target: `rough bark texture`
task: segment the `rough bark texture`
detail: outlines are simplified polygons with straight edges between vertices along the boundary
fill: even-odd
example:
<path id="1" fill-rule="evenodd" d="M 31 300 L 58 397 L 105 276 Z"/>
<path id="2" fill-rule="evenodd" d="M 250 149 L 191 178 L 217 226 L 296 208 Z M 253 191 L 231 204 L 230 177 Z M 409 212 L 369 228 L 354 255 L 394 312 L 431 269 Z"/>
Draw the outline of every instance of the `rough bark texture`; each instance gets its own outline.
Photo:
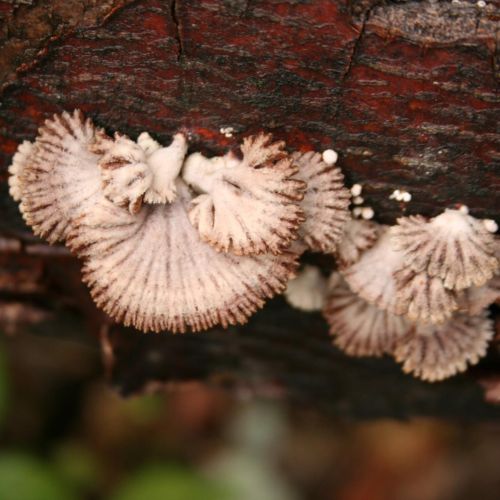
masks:
<path id="1" fill-rule="evenodd" d="M 500 219 L 498 68 L 499 3 L 489 2 L 482 8 L 473 3 L 451 3 L 312 0 L 182 0 L 104 1 L 25 1 L 0 2 L 2 21 L 0 59 L 0 233 L 28 245 L 16 251 L 21 263 L 29 250 L 42 267 L 47 265 L 43 247 L 32 247 L 33 239 L 6 190 L 7 167 L 19 141 L 33 138 L 40 123 L 53 113 L 78 107 L 111 132 L 117 130 L 135 137 L 144 129 L 165 142 L 179 127 L 192 129 L 195 148 L 214 154 L 236 144 L 242 135 L 262 129 L 271 131 L 295 150 L 336 148 L 348 183 L 361 182 L 366 203 L 374 208 L 377 220 L 390 223 L 402 213 L 435 214 L 450 205 L 464 202 L 475 216 Z M 368 414 L 442 411 L 463 415 L 478 407 L 478 413 L 493 411 L 479 405 L 479 389 L 465 376 L 436 388 L 411 381 L 386 362 L 349 360 L 331 348 L 319 316 L 294 313 L 278 299 L 244 328 L 198 336 L 148 336 L 111 329 L 105 345 L 116 346 L 113 380 L 128 394 L 150 379 L 161 380 L 200 378 L 276 388 L 323 407 Z M 405 189 L 414 196 L 407 206 L 388 198 L 394 189 Z M 218 129 L 229 126 L 237 131 L 233 138 L 226 138 Z M 91 304 L 85 301 L 85 317 L 95 317 Z M 97 333 L 102 317 L 97 316 L 90 329 Z M 148 356 L 157 360 L 154 371 L 149 365 Z M 446 396 L 446 406 L 437 403 Z"/>

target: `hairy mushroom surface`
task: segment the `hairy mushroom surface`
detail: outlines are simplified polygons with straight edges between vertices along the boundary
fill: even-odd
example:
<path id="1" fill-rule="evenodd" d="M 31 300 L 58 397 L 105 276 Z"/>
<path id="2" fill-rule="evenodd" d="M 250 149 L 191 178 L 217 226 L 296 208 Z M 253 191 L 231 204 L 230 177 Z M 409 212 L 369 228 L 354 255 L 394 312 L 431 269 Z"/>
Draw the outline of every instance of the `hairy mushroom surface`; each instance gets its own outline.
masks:
<path id="1" fill-rule="evenodd" d="M 153 177 L 152 171 L 146 162 L 146 155 L 143 149 L 135 142 L 125 136 L 116 134 L 114 141 L 106 139 L 97 142 L 92 148 L 93 152 L 103 153 L 97 165 L 101 168 L 102 188 L 104 196 L 117 205 L 126 208 L 133 214 L 140 210 L 145 192 L 150 188 Z"/>
<path id="2" fill-rule="evenodd" d="M 455 292 L 446 288 L 440 278 L 430 277 L 427 273 L 423 272 L 418 273 L 409 267 L 405 266 L 394 272 L 394 278 L 396 282 L 397 298 L 397 303 L 406 310 L 405 314 L 410 320 L 428 323 L 441 323 L 450 318 L 458 306 Z"/>
<path id="3" fill-rule="evenodd" d="M 97 137 L 104 134 L 102 130 L 96 129 L 89 119 L 85 120 L 80 111 L 76 110 L 73 114 L 63 113 L 45 121 L 34 143 L 29 147 L 23 143 L 14 157 L 11 169 L 12 178 L 10 186 L 16 186 L 13 194 L 21 199 L 20 208 L 27 223 L 32 227 L 35 234 L 43 237 L 52 243 L 65 240 L 77 218 L 96 203 L 101 194 L 101 180 L 97 165 L 99 156 L 91 152 L 90 147 L 95 144 Z"/>
<path id="4" fill-rule="evenodd" d="M 474 316 L 458 313 L 449 321 L 441 325 L 428 325 L 416 324 L 409 333 L 398 341 L 394 351 L 394 356 L 397 361 L 403 364 L 403 371 L 430 382 L 439 381 L 466 370 L 468 366 L 476 364 L 486 353 L 488 345 L 494 334 L 493 321 L 487 317 L 487 312 L 483 311 L 480 315 Z"/>
<path id="5" fill-rule="evenodd" d="M 350 197 L 350 192 L 344 185 L 344 177 L 339 168 L 333 165 L 329 165 L 323 161 L 321 154 L 312 151 L 304 153 L 292 153 L 292 160 L 300 167 L 296 177 L 308 183 L 301 205 L 305 216 L 305 221 L 300 225 L 299 234 L 310 250 L 325 253 L 333 253 L 342 235 L 344 227 L 350 217 L 349 211 Z"/>
<path id="6" fill-rule="evenodd" d="M 137 215 L 130 214 L 103 199 L 96 210 L 82 217 L 78 229 L 68 243 L 71 249 L 84 258 L 83 276 L 97 305 L 114 319 L 144 331 L 159 331 L 165 329 L 175 332 L 198 331 L 220 324 L 224 326 L 245 322 L 249 316 L 263 305 L 266 299 L 283 291 L 288 280 L 293 276 L 298 264 L 296 254 L 285 252 L 279 255 L 239 256 L 217 252 L 214 248 L 200 240 L 198 233 L 188 220 L 188 212 L 192 196 L 185 184 L 180 179 L 177 186 L 178 198 L 169 205 L 145 205 Z"/>
<path id="7" fill-rule="evenodd" d="M 397 225 L 391 228 L 392 239 L 396 249 L 400 250 L 405 256 L 410 266 L 417 272 L 427 272 L 429 276 L 441 278 L 447 288 L 459 290 L 475 285 L 480 286 L 492 278 L 499 265 L 498 259 L 495 255 L 495 243 L 494 235 L 489 232 L 482 222 L 459 210 L 447 210 L 438 216 L 429 220 L 421 216 L 413 216 L 400 218 Z"/>
<path id="8" fill-rule="evenodd" d="M 223 156 L 209 159 L 196 152 L 187 158 L 182 171 L 182 177 L 198 195 L 192 201 L 189 213 L 190 220 L 202 239 L 219 251 L 233 253 L 237 255 L 255 255 L 265 253 L 279 254 L 287 249 L 292 241 L 297 238 L 299 226 L 304 219 L 300 204 L 304 195 L 305 183 L 294 177 L 298 169 L 290 157 L 284 150 L 284 142 L 272 142 L 271 135 L 259 134 L 244 139 L 241 149 L 242 159 L 238 158 L 231 152 Z"/>
<path id="9" fill-rule="evenodd" d="M 341 273 L 351 289 L 367 302 L 396 315 L 406 314 L 407 304 L 402 303 L 399 299 L 397 285 L 394 274 L 398 270 L 404 265 L 404 255 L 400 252 L 395 251 L 392 246 L 390 236 L 387 227 L 380 227 L 381 236 L 371 248 L 363 252 L 359 260 L 349 267 L 341 268 Z"/>
<path id="10" fill-rule="evenodd" d="M 330 279 L 330 285 L 323 314 L 330 328 L 330 333 L 334 339 L 334 344 L 349 355 L 358 357 L 367 356 L 380 356 L 386 353 L 392 353 L 396 341 L 407 333 L 411 325 L 404 317 L 394 315 L 384 310 L 378 308 L 365 301 L 352 291 L 338 273 L 333 273 Z"/>
<path id="11" fill-rule="evenodd" d="M 377 224 L 365 220 L 351 219 L 345 224 L 342 236 L 336 247 L 334 254 L 339 267 L 344 268 L 348 267 L 356 263 L 360 258 L 363 252 L 373 246 L 378 239 L 380 228 Z"/>

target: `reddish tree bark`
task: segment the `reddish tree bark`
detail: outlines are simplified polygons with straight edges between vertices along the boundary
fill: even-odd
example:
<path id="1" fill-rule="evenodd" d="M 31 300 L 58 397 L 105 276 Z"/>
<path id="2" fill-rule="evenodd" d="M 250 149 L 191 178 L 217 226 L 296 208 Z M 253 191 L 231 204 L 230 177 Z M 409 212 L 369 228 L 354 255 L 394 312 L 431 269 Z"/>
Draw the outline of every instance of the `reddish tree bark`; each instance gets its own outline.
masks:
<path id="1" fill-rule="evenodd" d="M 348 183 L 363 183 L 366 203 L 374 208 L 377 220 L 391 224 L 400 214 L 422 213 L 430 216 L 455 203 L 465 203 L 475 216 L 500 219 L 499 195 L 498 66 L 497 56 L 499 4 L 491 1 L 482 9 L 474 3 L 383 2 L 371 0 L 346 1 L 214 0 L 161 0 L 91 2 L 87 0 L 0 2 L 2 23 L 0 69 L 2 92 L 0 114 L 0 233 L 27 244 L 34 241 L 6 190 L 6 169 L 19 142 L 35 137 L 37 128 L 50 114 L 78 107 L 111 132 L 117 130 L 135 137 L 145 129 L 164 142 L 181 126 L 193 131 L 193 148 L 214 154 L 237 144 L 242 135 L 262 129 L 271 131 L 295 150 L 335 148 Z M 144 337 L 131 333 L 110 333 L 110 342 L 117 350 L 114 377 L 126 393 L 139 387 L 130 380 L 173 379 L 190 377 L 258 380 L 308 399 L 333 401 L 333 406 L 349 399 L 350 386 L 365 403 L 370 391 L 385 392 L 380 406 L 392 414 L 403 398 L 391 391 L 401 387 L 418 400 L 420 393 L 427 403 L 408 402 L 408 408 L 433 411 L 433 401 L 448 389 L 430 389 L 405 378 L 382 362 L 348 360 L 331 348 L 323 322 L 317 316 L 299 315 L 277 301 L 235 334 L 218 332 L 195 337 Z M 138 347 L 141 356 L 151 348 L 165 354 L 165 364 L 154 373 L 144 360 L 142 376 L 137 376 L 130 358 Z M 475 390 L 461 377 L 445 386 L 457 396 Z M 394 189 L 405 189 L 414 196 L 407 206 L 388 199 Z M 229 125 L 237 131 L 233 138 L 227 138 L 218 131 Z M 49 266 L 47 257 L 37 254 L 42 266 Z M 92 316 L 92 305 L 85 305 L 86 316 Z M 377 374 L 375 382 L 368 381 L 372 372 Z M 91 328 L 98 331 L 99 318 Z"/>

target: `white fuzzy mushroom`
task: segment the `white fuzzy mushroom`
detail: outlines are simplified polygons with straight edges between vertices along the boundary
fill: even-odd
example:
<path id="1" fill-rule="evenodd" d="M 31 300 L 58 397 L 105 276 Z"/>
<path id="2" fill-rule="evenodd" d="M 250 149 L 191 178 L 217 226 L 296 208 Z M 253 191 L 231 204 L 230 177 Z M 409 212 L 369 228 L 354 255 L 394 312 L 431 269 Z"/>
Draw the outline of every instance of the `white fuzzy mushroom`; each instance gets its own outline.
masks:
<path id="1" fill-rule="evenodd" d="M 439 381 L 466 370 L 468 365 L 475 365 L 486 353 L 488 345 L 494 334 L 493 321 L 487 317 L 487 312 L 483 311 L 480 315 L 474 316 L 463 314 L 457 314 L 450 320 L 442 325 L 426 325 L 418 324 L 406 335 L 398 341 L 394 351 L 394 356 L 397 361 L 403 364 L 404 371 L 424 380 L 431 382 Z"/>
<path id="2" fill-rule="evenodd" d="M 334 344 L 347 354 L 353 356 L 380 356 L 386 353 L 392 353 L 396 341 L 407 333 L 411 324 L 403 317 L 397 316 L 373 306 L 351 291 L 343 279 L 339 279 L 338 273 L 334 273 L 330 279 L 331 284 L 323 314 L 330 328 L 330 333 L 334 339 Z"/>
<path id="3" fill-rule="evenodd" d="M 300 167 L 296 177 L 306 182 L 307 186 L 304 197 L 301 203 L 305 218 L 299 229 L 299 234 L 301 238 L 308 246 L 310 250 L 325 253 L 332 253 L 341 237 L 345 225 L 349 219 L 350 192 L 344 185 L 344 177 L 339 168 L 325 163 L 320 154 L 313 151 L 303 153 L 292 153 L 292 160 Z"/>
<path id="4" fill-rule="evenodd" d="M 77 110 L 72 114 L 54 115 L 53 119 L 46 120 L 45 124 L 39 130 L 39 134 L 31 147 L 22 144 L 19 149 L 19 156 L 15 156 L 12 168 L 14 178 L 10 183 L 19 186 L 19 191 L 14 190 L 21 198 L 20 208 L 26 221 L 33 229 L 34 233 L 45 238 L 50 242 L 65 241 L 76 219 L 89 208 L 91 208 L 102 194 L 100 172 L 97 165 L 99 157 L 89 149 L 94 145 L 98 137 L 104 134 L 103 130 L 96 129 L 90 120 L 85 120 L 82 114 Z"/>
<path id="5" fill-rule="evenodd" d="M 407 304 L 399 301 L 397 285 L 394 275 L 395 271 L 401 269 L 405 262 L 404 253 L 393 250 L 388 228 L 382 227 L 380 237 L 372 247 L 363 252 L 359 260 L 350 266 L 341 268 L 341 272 L 349 286 L 352 290 L 369 303 L 397 315 L 405 314 L 407 310 Z"/>
<path id="6" fill-rule="evenodd" d="M 317 267 L 307 265 L 298 273 L 297 277 L 289 281 L 285 293 L 286 300 L 289 304 L 298 309 L 310 312 L 314 311 L 318 311 L 323 308 L 326 291 L 326 280 L 322 275 L 320 271 Z"/>
<path id="7" fill-rule="evenodd" d="M 270 135 L 261 134 L 245 138 L 241 147 L 242 159 L 237 158 L 233 153 L 209 159 L 196 152 L 187 158 L 182 171 L 182 177 L 198 195 L 192 202 L 189 214 L 190 221 L 198 232 L 202 240 L 210 244 L 218 251 L 229 252 L 239 255 L 260 254 L 270 252 L 276 254 L 283 252 L 297 236 L 299 225 L 304 219 L 300 204 L 304 194 L 305 184 L 294 177 L 298 169 L 284 149 L 284 142 L 273 142 Z"/>
<path id="8" fill-rule="evenodd" d="M 494 235 L 487 231 L 482 222 L 458 210 L 446 210 L 444 213 L 428 221 L 423 216 L 411 216 L 398 219 L 398 224 L 391 229 L 392 237 L 395 248 L 403 252 L 408 263 L 415 271 L 428 273 L 432 277 L 440 277 L 447 288 L 459 290 L 475 285 L 480 286 L 492 278 L 499 265 L 494 249 Z"/>
<path id="9" fill-rule="evenodd" d="M 212 246 L 200 241 L 197 230 L 189 223 L 188 214 L 192 195 L 182 180 L 177 181 L 178 198 L 172 203 L 165 205 L 145 205 L 138 214 L 132 215 L 103 198 L 94 211 L 86 213 L 68 244 L 73 251 L 85 259 L 83 278 L 90 288 L 92 296 L 98 306 L 116 320 L 144 331 L 159 331 L 165 329 L 177 332 L 204 330 L 218 324 L 225 326 L 245 322 L 249 316 L 263 305 L 266 299 L 283 291 L 288 280 L 293 277 L 297 264 L 297 255 L 286 252 L 279 255 L 237 256 L 230 253 L 218 253 Z"/>
<path id="10" fill-rule="evenodd" d="M 150 188 L 153 178 L 152 172 L 147 163 L 146 155 L 143 149 L 135 142 L 123 135 L 116 134 L 114 142 L 107 139 L 98 142 L 92 147 L 92 151 L 101 154 L 98 164 L 101 170 L 102 184 L 102 189 L 104 196 L 117 205 L 126 208 L 132 213 L 137 213 L 141 208 L 145 192 Z"/>
<path id="11" fill-rule="evenodd" d="M 103 189 L 105 196 L 116 204 L 127 207 L 131 213 L 138 212 L 143 202 L 153 204 L 174 202 L 176 195 L 176 180 L 181 170 L 188 147 L 185 135 L 181 133 L 175 134 L 171 144 L 167 147 L 163 147 L 155 141 L 146 133 L 142 133 L 136 142 L 121 134 L 115 134 L 114 142 L 105 138 L 92 147 L 92 151 L 101 155 L 99 165 L 102 171 L 103 183 Z"/>
<path id="12" fill-rule="evenodd" d="M 417 273 L 407 265 L 394 272 L 394 278 L 396 282 L 396 287 L 397 303 L 401 310 L 406 310 L 405 314 L 411 320 L 426 323 L 442 323 L 451 317 L 453 313 L 458 307 L 456 293 L 452 290 L 447 289 L 440 278 L 431 277 L 425 272 Z"/>
<path id="13" fill-rule="evenodd" d="M 344 268 L 352 265 L 360 259 L 362 252 L 372 247 L 378 239 L 379 231 L 379 225 L 365 220 L 351 219 L 345 224 L 343 233 L 337 246 L 334 254 L 339 267 Z"/>
<path id="14" fill-rule="evenodd" d="M 170 203 L 174 201 L 176 197 L 176 180 L 180 172 L 183 165 L 188 146 L 185 135 L 177 132 L 174 136 L 171 144 L 167 147 L 161 147 L 154 150 L 150 141 L 144 141 L 144 135 L 142 142 L 146 148 L 147 158 L 147 162 L 152 171 L 153 177 L 151 187 L 145 192 L 144 201 L 151 204 L 164 203 Z"/>

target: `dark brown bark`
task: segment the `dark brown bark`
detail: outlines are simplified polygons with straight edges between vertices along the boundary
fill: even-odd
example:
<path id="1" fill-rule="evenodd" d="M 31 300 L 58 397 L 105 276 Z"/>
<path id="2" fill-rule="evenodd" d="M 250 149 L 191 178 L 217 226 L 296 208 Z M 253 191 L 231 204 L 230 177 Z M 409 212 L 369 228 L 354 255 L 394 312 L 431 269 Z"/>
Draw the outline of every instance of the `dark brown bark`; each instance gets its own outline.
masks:
<path id="1" fill-rule="evenodd" d="M 111 132 L 117 130 L 135 137 L 144 129 L 165 142 L 181 126 L 193 131 L 195 149 L 216 153 L 235 145 L 243 135 L 263 128 L 286 140 L 291 149 L 337 149 L 348 183 L 362 182 L 366 203 L 374 208 L 377 220 L 390 223 L 403 213 L 436 214 L 445 207 L 461 202 L 469 206 L 474 216 L 500 219 L 497 53 L 499 2 L 489 2 L 484 9 L 471 4 L 413 2 L 270 0 L 160 0 L 91 2 L 50 2 L 0 2 L 2 22 L 0 68 L 2 90 L 0 118 L 0 233 L 25 243 L 34 241 L 6 190 L 7 167 L 19 142 L 35 137 L 37 128 L 50 114 L 78 107 Z M 466 376 L 438 386 L 427 386 L 405 377 L 388 361 L 358 361 L 345 358 L 330 346 L 323 321 L 318 316 L 297 314 L 277 299 L 245 327 L 195 336 L 147 336 L 111 328 L 108 341 L 117 348 L 112 380 L 126 393 L 139 389 L 150 379 L 169 380 L 195 378 L 288 393 L 294 398 L 340 412 L 368 415 L 408 413 L 494 414 L 480 403 L 480 389 Z M 99 332 L 102 316 L 96 315 L 83 290 L 74 304 L 82 301 L 93 332 Z M 407 189 L 414 198 L 405 206 L 388 198 L 394 189 Z M 54 261 L 38 247 L 36 260 L 43 267 Z M 226 139 L 218 129 L 232 125 L 237 134 Z M 162 362 L 150 368 L 148 353 L 155 351 Z M 484 365 L 486 371 L 499 371 L 493 361 Z"/>

